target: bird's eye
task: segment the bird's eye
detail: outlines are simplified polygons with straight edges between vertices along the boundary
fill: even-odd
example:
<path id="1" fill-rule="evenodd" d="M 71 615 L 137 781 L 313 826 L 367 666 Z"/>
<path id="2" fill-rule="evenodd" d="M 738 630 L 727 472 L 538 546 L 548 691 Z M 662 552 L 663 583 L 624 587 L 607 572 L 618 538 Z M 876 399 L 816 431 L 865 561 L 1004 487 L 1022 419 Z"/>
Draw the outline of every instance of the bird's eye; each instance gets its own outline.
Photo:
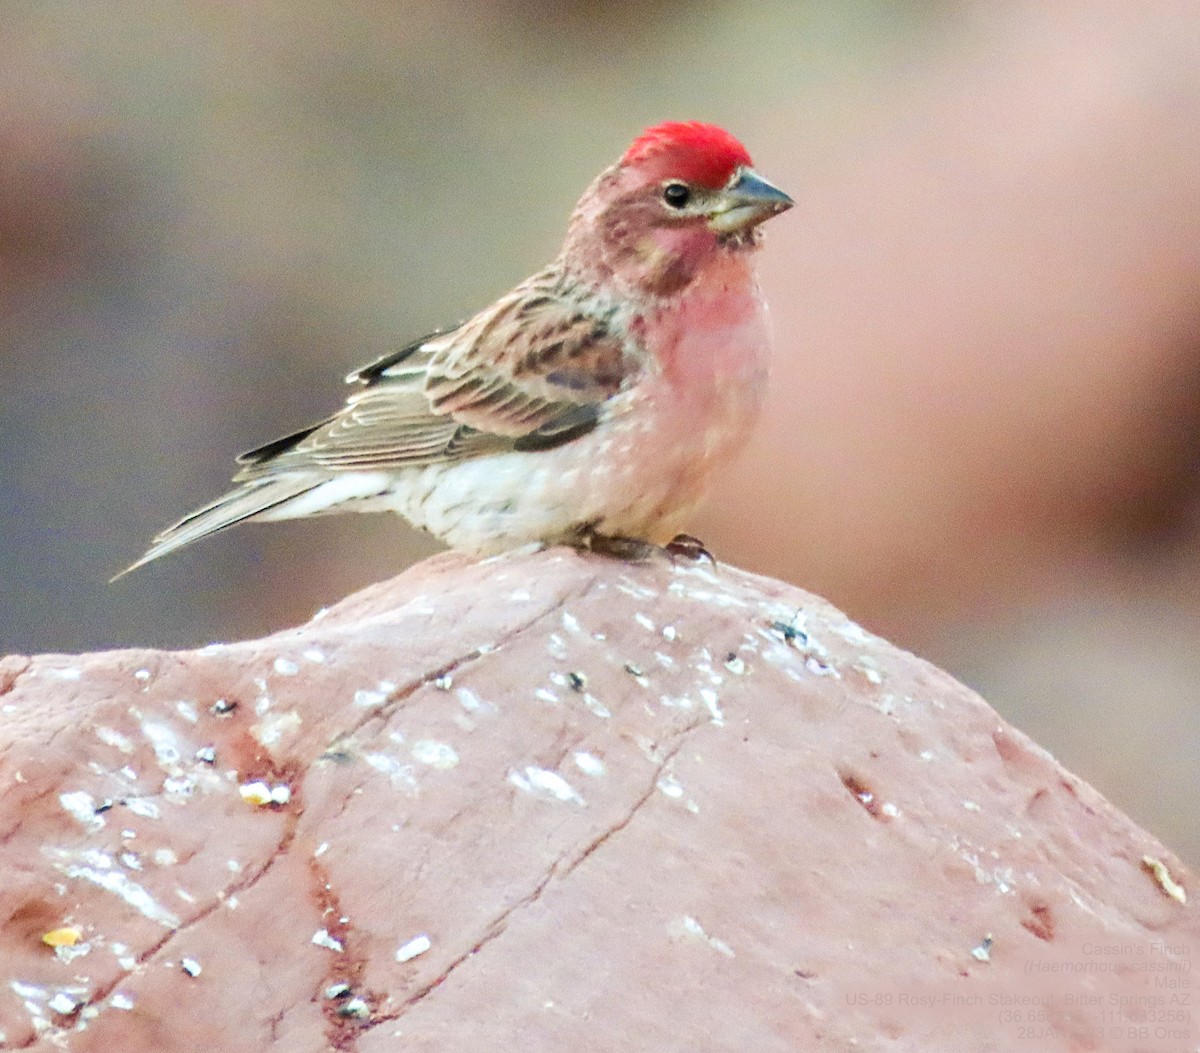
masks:
<path id="1" fill-rule="evenodd" d="M 688 204 L 691 198 L 691 191 L 684 183 L 672 182 L 666 185 L 663 190 L 663 198 L 667 205 L 674 209 L 682 209 Z"/>

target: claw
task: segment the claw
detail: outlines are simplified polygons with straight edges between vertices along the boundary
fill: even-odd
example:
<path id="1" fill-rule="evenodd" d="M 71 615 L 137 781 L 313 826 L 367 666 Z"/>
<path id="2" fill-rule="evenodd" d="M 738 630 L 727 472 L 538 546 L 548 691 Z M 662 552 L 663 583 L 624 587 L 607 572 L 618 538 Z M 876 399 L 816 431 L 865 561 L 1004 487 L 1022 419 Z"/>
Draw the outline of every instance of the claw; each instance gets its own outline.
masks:
<path id="1" fill-rule="evenodd" d="M 684 559 L 694 562 L 706 560 L 715 567 L 716 560 L 711 553 L 699 539 L 691 535 L 681 533 L 675 536 L 665 547 L 665 551 L 673 558 Z"/>

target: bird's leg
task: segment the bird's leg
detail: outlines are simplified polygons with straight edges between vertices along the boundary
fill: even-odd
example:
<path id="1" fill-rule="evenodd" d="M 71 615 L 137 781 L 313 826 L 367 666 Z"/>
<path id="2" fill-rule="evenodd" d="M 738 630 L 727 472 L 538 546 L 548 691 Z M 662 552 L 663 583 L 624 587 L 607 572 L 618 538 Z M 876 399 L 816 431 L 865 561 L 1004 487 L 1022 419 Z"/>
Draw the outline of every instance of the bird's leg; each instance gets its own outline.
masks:
<path id="1" fill-rule="evenodd" d="M 684 559 L 694 562 L 706 560 L 715 567 L 716 561 L 712 554 L 699 539 L 691 535 L 682 533 L 676 535 L 664 548 L 671 557 Z"/>

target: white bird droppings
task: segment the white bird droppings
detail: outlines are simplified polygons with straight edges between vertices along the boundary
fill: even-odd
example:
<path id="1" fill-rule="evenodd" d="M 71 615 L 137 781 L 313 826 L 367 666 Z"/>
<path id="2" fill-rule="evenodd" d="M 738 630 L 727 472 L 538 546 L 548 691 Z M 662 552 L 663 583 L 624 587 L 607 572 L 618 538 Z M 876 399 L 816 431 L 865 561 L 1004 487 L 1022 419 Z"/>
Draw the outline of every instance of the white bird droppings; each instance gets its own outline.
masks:
<path id="1" fill-rule="evenodd" d="M 706 932 L 701 924 L 693 916 L 684 916 L 682 923 L 683 930 L 689 935 L 701 940 L 720 953 L 731 958 L 735 956 L 733 950 L 729 944 L 724 941 L 712 936 Z"/>
<path id="2" fill-rule="evenodd" d="M 694 703 L 688 696 L 682 696 L 676 699 L 666 694 L 660 695 L 659 702 L 664 708 L 672 709 L 676 709 L 688 711 L 694 709 Z"/>
<path id="3" fill-rule="evenodd" d="M 990 962 L 990 953 L 993 943 L 993 936 L 989 932 L 978 946 L 972 949 L 971 954 L 978 961 L 985 963 Z"/>
<path id="4" fill-rule="evenodd" d="M 327 660 L 324 652 L 317 648 L 313 647 L 302 652 L 302 656 L 305 660 L 315 664 L 322 664 Z"/>
<path id="5" fill-rule="evenodd" d="M 96 814 L 96 803 L 93 797 L 85 791 L 77 791 L 60 794 L 59 799 L 60 803 L 64 810 L 79 822 L 93 830 L 99 830 L 105 826 L 105 821 L 102 816 Z"/>
<path id="6" fill-rule="evenodd" d="M 417 740 L 412 747 L 411 754 L 414 760 L 438 770 L 450 770 L 459 763 L 459 757 L 456 751 L 450 745 L 433 740 Z"/>
<path id="7" fill-rule="evenodd" d="M 105 744 L 113 747 L 126 754 L 132 753 L 134 748 L 131 740 L 125 735 L 113 729 L 99 725 L 95 730 L 96 737 Z"/>
<path id="8" fill-rule="evenodd" d="M 64 991 L 60 991 L 47 1001 L 48 1008 L 60 1015 L 68 1015 L 72 1014 L 78 1010 L 81 1003 L 71 995 Z"/>
<path id="9" fill-rule="evenodd" d="M 860 625 L 847 619 L 841 626 L 831 626 L 834 632 L 850 643 L 862 645 L 871 643 L 873 639 L 878 639 L 865 631 Z"/>
<path id="10" fill-rule="evenodd" d="M 583 797 L 558 773 L 534 766 L 527 766 L 520 772 L 514 770 L 509 773 L 508 781 L 524 792 L 537 796 L 548 797 L 558 801 L 575 803 L 581 805 L 585 804 Z"/>
<path id="11" fill-rule="evenodd" d="M 656 786 L 659 791 L 669 798 L 678 800 L 683 797 L 684 791 L 683 787 L 675 776 L 671 774 L 665 774 L 656 781 Z"/>
<path id="12" fill-rule="evenodd" d="M 271 789 L 265 782 L 259 781 L 239 785 L 239 794 L 243 801 L 256 806 L 263 806 L 271 803 Z"/>
<path id="13" fill-rule="evenodd" d="M 479 712 L 487 712 L 496 713 L 498 709 L 496 705 L 479 697 L 475 692 L 468 688 L 461 687 L 456 690 L 456 695 L 462 708 L 468 712 L 474 713 Z"/>
<path id="14" fill-rule="evenodd" d="M 340 954 L 344 948 L 342 942 L 333 937 L 326 929 L 323 928 L 315 932 L 310 941 L 315 945 L 326 948 Z"/>
<path id="15" fill-rule="evenodd" d="M 125 799 L 123 803 L 128 810 L 137 816 L 148 819 L 157 819 L 161 816 L 157 803 L 147 798 L 131 797 Z"/>
<path id="16" fill-rule="evenodd" d="M 700 688 L 699 693 L 700 697 L 706 708 L 710 714 L 712 723 L 723 727 L 725 723 L 724 715 L 719 704 L 719 698 L 716 692 L 709 688 Z"/>
<path id="17" fill-rule="evenodd" d="M 276 673 L 285 676 L 293 676 L 298 673 L 299 667 L 297 663 L 285 657 L 280 656 L 274 660 L 273 667 Z"/>
<path id="18" fill-rule="evenodd" d="M 634 615 L 637 623 L 650 632 L 656 632 L 657 630 L 655 623 L 648 615 L 639 612 Z"/>
<path id="19" fill-rule="evenodd" d="M 360 997 L 354 997 L 348 999 L 337 1008 L 337 1015 L 343 1018 L 365 1020 L 370 1018 L 370 1007 L 366 1000 Z"/>
<path id="20" fill-rule="evenodd" d="M 640 667 L 630 662 L 626 662 L 622 668 L 633 677 L 634 681 L 644 688 L 650 687 L 650 681 L 644 674 Z"/>
<path id="21" fill-rule="evenodd" d="M 393 787 L 400 787 L 410 790 L 415 790 L 418 784 L 411 765 L 401 763 L 398 759 L 383 753 L 364 754 L 363 760 L 373 769 L 387 776 Z"/>
<path id="22" fill-rule="evenodd" d="M 832 677 L 836 679 L 841 679 L 841 675 L 833 666 L 826 663 L 814 655 L 809 655 L 805 660 L 805 666 L 809 672 L 816 676 L 823 677 Z"/>
<path id="23" fill-rule="evenodd" d="M 606 766 L 601 759 L 586 751 L 576 751 L 573 755 L 573 761 L 579 770 L 592 777 L 602 777 L 606 771 Z"/>
<path id="24" fill-rule="evenodd" d="M 120 871 L 99 866 L 71 865 L 59 868 L 67 877 L 85 880 L 113 894 L 147 918 L 160 924 L 169 929 L 177 929 L 180 923 L 179 918 L 159 904 L 143 887 L 132 881 Z"/>
<path id="25" fill-rule="evenodd" d="M 273 787 L 262 781 L 254 781 L 239 786 L 239 794 L 244 801 L 258 807 L 273 805 L 283 805 L 290 801 L 291 793 L 290 788 L 285 784 L 279 784 Z"/>
<path id="26" fill-rule="evenodd" d="M 429 935 L 422 934 L 413 938 L 401 946 L 395 953 L 395 960 L 401 963 L 409 961 L 428 951 L 432 945 Z"/>
<path id="27" fill-rule="evenodd" d="M 180 776 L 170 776 L 163 781 L 163 791 L 169 800 L 176 801 L 189 797 L 194 791 L 197 778 L 193 775 L 184 775 Z"/>
<path id="28" fill-rule="evenodd" d="M 17 996 L 27 1001 L 42 1000 L 46 999 L 48 995 L 47 991 L 42 987 L 17 980 L 12 980 L 9 985 L 10 987 Z"/>
<path id="29" fill-rule="evenodd" d="M 355 692 L 353 699 L 354 705 L 361 708 L 374 708 L 383 705 L 387 700 L 386 695 L 378 691 L 360 689 Z"/>
<path id="30" fill-rule="evenodd" d="M 159 765 L 165 769 L 174 768 L 178 763 L 181 756 L 177 738 L 173 730 L 166 725 L 147 721 L 142 724 L 141 729 L 144 736 L 152 747 Z"/>
<path id="31" fill-rule="evenodd" d="M 585 706 L 595 715 L 603 719 L 611 718 L 611 711 L 593 695 L 589 692 L 585 692 L 583 697 Z"/>
<path id="32" fill-rule="evenodd" d="M 883 676 L 874 659 L 867 655 L 860 655 L 853 667 L 857 671 L 871 684 L 877 686 L 883 684 Z"/>

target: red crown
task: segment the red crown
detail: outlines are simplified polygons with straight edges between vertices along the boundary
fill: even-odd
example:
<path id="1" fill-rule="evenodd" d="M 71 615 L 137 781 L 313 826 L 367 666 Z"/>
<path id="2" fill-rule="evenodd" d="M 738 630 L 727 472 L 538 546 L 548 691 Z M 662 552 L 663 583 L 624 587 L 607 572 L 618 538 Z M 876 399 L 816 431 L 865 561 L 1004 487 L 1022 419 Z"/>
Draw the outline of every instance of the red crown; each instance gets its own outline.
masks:
<path id="1" fill-rule="evenodd" d="M 751 165 L 751 159 L 746 149 L 736 138 L 720 127 L 700 122 L 666 122 L 648 129 L 634 141 L 622 158 L 621 165 L 635 165 L 645 168 L 658 178 L 677 178 L 713 189 L 726 186 L 737 167 Z"/>

